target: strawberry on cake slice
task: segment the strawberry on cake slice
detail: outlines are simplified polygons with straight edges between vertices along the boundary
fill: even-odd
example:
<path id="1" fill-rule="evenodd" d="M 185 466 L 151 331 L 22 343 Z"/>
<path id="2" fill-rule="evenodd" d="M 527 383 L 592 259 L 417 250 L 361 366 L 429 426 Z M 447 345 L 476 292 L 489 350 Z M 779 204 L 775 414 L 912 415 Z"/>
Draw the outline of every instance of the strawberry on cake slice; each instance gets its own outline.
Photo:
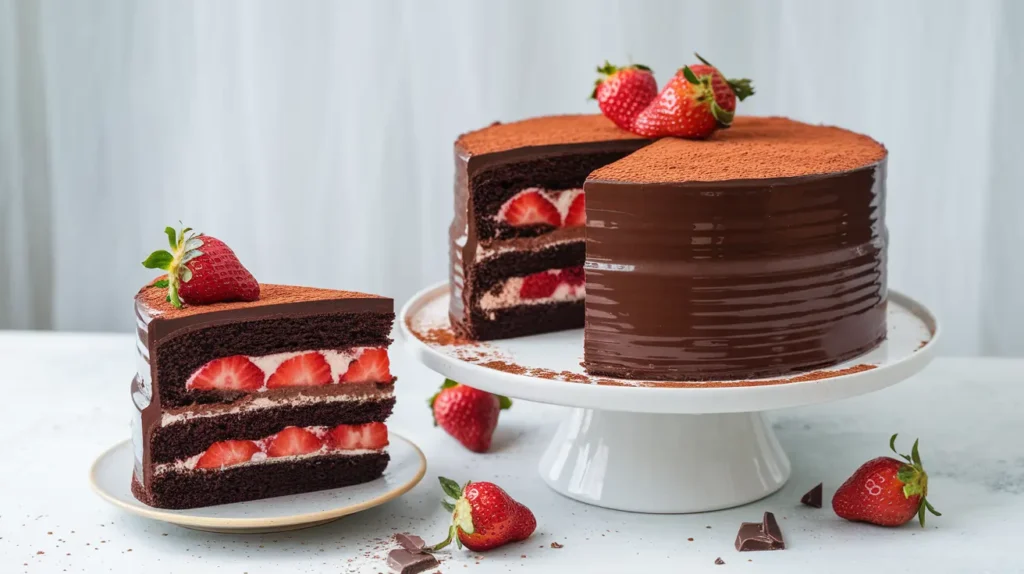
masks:
<path id="1" fill-rule="evenodd" d="M 224 241 L 190 230 L 165 229 L 170 249 L 153 252 L 144 263 L 145 267 L 164 270 L 167 274 L 141 289 L 135 299 L 139 368 L 131 387 L 136 410 L 132 433 L 136 456 L 132 493 L 143 503 L 162 508 L 189 508 L 334 488 L 379 478 L 388 463 L 386 422 L 394 406 L 393 382 L 388 355 L 394 312 L 390 298 L 354 292 L 258 283 Z"/>

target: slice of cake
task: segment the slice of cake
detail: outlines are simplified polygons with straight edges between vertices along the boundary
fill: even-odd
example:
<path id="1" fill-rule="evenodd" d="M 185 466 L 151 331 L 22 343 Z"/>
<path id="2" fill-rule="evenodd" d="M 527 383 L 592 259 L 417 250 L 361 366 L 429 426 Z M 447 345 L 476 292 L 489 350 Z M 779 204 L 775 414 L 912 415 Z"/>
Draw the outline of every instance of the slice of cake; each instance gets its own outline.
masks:
<path id="1" fill-rule="evenodd" d="M 597 114 L 538 118 L 507 124 L 498 124 L 461 136 L 455 143 L 456 167 L 455 216 L 450 229 L 451 251 L 451 317 L 453 326 L 468 337 L 484 340 L 581 327 L 584 321 L 584 240 L 585 202 L 582 190 L 585 179 L 593 170 L 619 159 L 645 145 L 648 141 L 616 127 L 612 122 Z"/>
<path id="2" fill-rule="evenodd" d="M 167 265 L 159 265 L 182 279 L 176 287 L 165 279 L 143 288 L 135 298 L 139 367 L 131 389 L 137 413 L 132 425 L 135 460 L 131 491 L 144 503 L 161 508 L 189 508 L 319 490 L 365 482 L 380 477 L 388 463 L 386 422 L 395 402 L 387 352 L 394 315 L 392 299 L 372 295 L 306 287 L 254 284 L 256 300 L 189 304 L 189 295 L 217 293 L 206 300 L 250 298 L 225 296 L 225 286 L 252 278 L 244 268 L 230 270 L 203 249 L 215 246 L 214 239 L 196 235 L 187 249 L 176 249 Z M 172 287 L 182 306 L 176 306 L 167 288 Z M 184 248 L 189 238 L 175 243 Z M 201 255 L 185 256 L 192 249 Z"/>

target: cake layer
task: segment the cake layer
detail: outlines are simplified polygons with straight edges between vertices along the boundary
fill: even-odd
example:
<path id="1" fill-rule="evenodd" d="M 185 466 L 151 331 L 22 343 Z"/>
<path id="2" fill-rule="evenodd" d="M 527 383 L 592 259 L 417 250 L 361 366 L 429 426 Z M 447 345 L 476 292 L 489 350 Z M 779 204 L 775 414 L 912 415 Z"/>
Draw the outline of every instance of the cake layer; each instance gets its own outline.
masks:
<path id="1" fill-rule="evenodd" d="M 384 396 L 346 397 L 342 400 L 318 400 L 302 402 L 288 402 L 275 406 L 209 416 L 192 417 L 153 426 L 148 441 L 149 464 L 160 464 L 187 458 L 202 452 L 213 443 L 226 440 L 260 440 L 290 426 L 305 427 L 384 422 L 390 415 L 396 402 L 391 392 Z"/>
<path id="2" fill-rule="evenodd" d="M 186 383 L 203 365 L 215 359 L 238 355 L 262 356 L 322 349 L 343 349 L 355 347 L 387 347 L 390 343 L 389 335 L 394 317 L 393 313 L 358 312 L 299 317 L 277 317 L 208 326 L 179 332 L 159 341 L 155 348 L 156 360 L 151 371 L 159 382 L 156 387 L 161 397 L 161 403 L 165 408 L 197 403 L 231 401 L 243 395 L 245 391 L 217 391 L 187 390 Z"/>
<path id="3" fill-rule="evenodd" d="M 584 300 L 578 299 L 573 301 L 522 305 L 486 311 L 476 309 L 471 313 L 468 325 L 471 326 L 474 340 L 494 340 L 584 327 Z"/>
<path id="4" fill-rule="evenodd" d="M 214 505 L 336 488 L 367 482 L 380 477 L 388 464 L 389 456 L 385 451 L 362 454 L 336 454 L 282 461 L 272 464 L 235 466 L 213 472 L 201 470 L 172 470 L 151 478 L 149 488 L 145 487 L 137 475 L 133 475 L 132 491 L 136 498 L 149 505 L 160 508 L 180 509 Z"/>
<path id="5" fill-rule="evenodd" d="M 734 147 L 751 152 L 743 161 L 760 166 L 764 173 L 777 173 L 776 163 L 790 163 L 789 169 L 809 169 L 805 158 L 796 162 L 793 154 L 809 155 L 802 134 L 822 129 L 828 138 L 842 137 L 838 145 L 817 151 L 823 171 L 875 158 L 875 163 L 847 171 L 771 179 L 653 183 L 646 181 L 659 170 L 672 177 L 697 177 L 696 168 L 681 168 L 693 148 L 705 154 L 707 148 L 678 140 L 663 140 L 631 156 L 622 168 L 600 170 L 596 173 L 640 182 L 592 179 L 585 184 L 588 203 L 585 365 L 590 374 L 649 380 L 724 380 L 772 376 L 836 364 L 865 352 L 885 338 L 886 254 L 887 233 L 884 224 L 885 169 L 884 148 L 864 137 L 844 132 L 781 120 L 754 122 L 749 132 L 740 121 L 720 137 L 734 139 Z M 760 172 L 747 165 L 732 170 L 750 176 Z M 780 131 L 767 142 L 758 143 L 774 125 Z M 739 158 L 720 145 L 724 157 Z M 797 138 L 792 149 L 786 145 L 787 137 Z"/>

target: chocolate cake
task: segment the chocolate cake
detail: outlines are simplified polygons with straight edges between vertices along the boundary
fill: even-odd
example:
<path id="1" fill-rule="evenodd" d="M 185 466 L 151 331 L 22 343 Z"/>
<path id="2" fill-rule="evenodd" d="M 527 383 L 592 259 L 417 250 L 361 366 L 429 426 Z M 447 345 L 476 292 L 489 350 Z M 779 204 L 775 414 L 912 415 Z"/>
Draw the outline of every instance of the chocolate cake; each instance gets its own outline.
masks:
<path id="1" fill-rule="evenodd" d="M 493 126 L 461 137 L 456 143 L 456 211 L 452 227 L 451 316 L 453 326 L 465 336 L 481 339 L 509 337 L 580 326 L 579 305 L 585 305 L 584 365 L 591 374 L 624 378 L 675 381 L 743 379 L 778 375 L 837 364 L 870 350 L 886 337 L 886 230 L 884 224 L 886 149 L 872 139 L 839 128 L 809 125 L 783 118 L 737 117 L 731 127 L 700 141 L 665 138 L 652 142 L 618 129 L 601 116 L 561 116 Z M 517 195 L 537 190 L 566 218 L 562 194 L 570 190 L 585 208 L 584 227 L 554 226 L 542 217 L 513 219 L 538 224 L 512 225 L 503 219 Z M 585 259 L 585 280 L 581 286 L 574 266 Z M 583 195 L 576 189 L 583 177 Z"/>
<path id="2" fill-rule="evenodd" d="M 339 487 L 376 479 L 388 464 L 386 421 L 395 403 L 387 353 L 394 316 L 392 299 L 353 292 L 263 284 L 257 301 L 174 307 L 167 299 L 167 290 L 150 284 L 135 296 L 139 367 L 130 392 L 138 413 L 133 422 L 135 457 L 132 491 L 141 502 L 161 508 L 189 508 Z"/>

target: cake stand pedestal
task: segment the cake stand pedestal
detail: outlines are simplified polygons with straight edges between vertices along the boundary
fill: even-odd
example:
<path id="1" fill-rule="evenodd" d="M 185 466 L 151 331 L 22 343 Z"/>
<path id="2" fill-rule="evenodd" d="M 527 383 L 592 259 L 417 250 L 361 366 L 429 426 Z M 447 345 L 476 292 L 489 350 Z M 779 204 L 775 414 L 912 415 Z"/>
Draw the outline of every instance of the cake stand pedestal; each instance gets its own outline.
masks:
<path id="1" fill-rule="evenodd" d="M 587 376 L 581 366 L 583 331 L 577 330 L 481 343 L 452 341 L 449 336 L 447 284 L 441 284 L 421 291 L 401 309 L 401 331 L 407 347 L 421 363 L 444 376 L 486 391 L 526 400 L 575 407 L 560 426 L 539 463 L 540 476 L 557 492 L 586 503 L 624 511 L 655 513 L 683 513 L 709 511 L 745 504 L 769 495 L 783 486 L 790 475 L 790 463 L 763 413 L 768 410 L 820 403 L 864 394 L 898 383 L 924 368 L 931 359 L 939 333 L 937 321 L 926 308 L 909 297 L 890 291 L 887 315 L 889 337 L 879 347 L 848 362 L 823 370 L 773 379 L 704 383 L 653 384 Z"/>

